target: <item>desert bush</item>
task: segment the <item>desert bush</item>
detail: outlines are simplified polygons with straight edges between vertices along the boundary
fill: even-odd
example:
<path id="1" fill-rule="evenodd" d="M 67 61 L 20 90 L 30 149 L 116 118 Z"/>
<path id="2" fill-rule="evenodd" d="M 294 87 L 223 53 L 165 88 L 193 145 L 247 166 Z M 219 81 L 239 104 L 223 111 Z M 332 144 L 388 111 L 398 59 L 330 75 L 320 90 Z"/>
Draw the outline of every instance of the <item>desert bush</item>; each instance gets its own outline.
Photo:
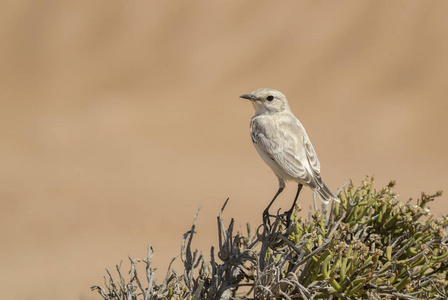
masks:
<path id="1" fill-rule="evenodd" d="M 191 229 L 185 234 L 182 242 L 180 258 L 184 266 L 182 273 L 178 273 L 170 267 L 164 281 L 157 284 L 154 279 L 154 271 L 150 266 L 153 250 L 150 245 L 146 259 L 129 259 L 131 265 L 129 279 L 125 279 L 117 265 L 117 280 L 108 270 L 104 288 L 96 285 L 91 289 L 98 291 L 102 299 L 296 299 L 447 299 L 448 286 L 447 273 L 448 268 L 447 217 L 433 218 L 427 205 L 442 193 L 430 195 L 423 193 L 416 203 L 399 201 L 392 190 L 394 182 L 378 191 L 374 190 L 374 178 L 366 178 L 357 189 L 350 181 L 337 192 L 341 203 L 333 202 L 331 207 L 322 207 L 319 211 L 314 198 L 314 207 L 307 218 L 298 217 L 299 208 L 295 211 L 292 224 L 286 228 L 284 215 L 275 215 L 271 226 L 262 225 L 252 234 L 248 224 L 246 233 L 234 232 L 234 220 L 225 228 L 222 216 L 226 202 L 217 218 L 219 239 L 217 251 L 212 246 L 208 262 L 197 250 L 192 250 L 192 241 L 195 230 L 196 212 Z M 137 264 L 146 264 L 145 281 L 137 275 Z"/>

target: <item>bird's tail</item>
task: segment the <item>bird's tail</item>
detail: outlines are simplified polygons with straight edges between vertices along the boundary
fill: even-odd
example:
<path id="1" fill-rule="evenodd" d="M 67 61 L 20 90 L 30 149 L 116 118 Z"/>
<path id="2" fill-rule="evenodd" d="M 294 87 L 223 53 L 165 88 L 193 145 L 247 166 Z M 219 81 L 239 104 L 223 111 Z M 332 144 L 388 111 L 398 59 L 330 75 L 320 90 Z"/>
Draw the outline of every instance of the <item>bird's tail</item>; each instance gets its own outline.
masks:
<path id="1" fill-rule="evenodd" d="M 323 181 L 322 183 L 322 187 L 321 185 L 319 189 L 315 189 L 315 191 L 318 195 L 322 202 L 328 204 L 332 199 L 337 202 L 341 202 L 340 201 L 337 197 Z"/>

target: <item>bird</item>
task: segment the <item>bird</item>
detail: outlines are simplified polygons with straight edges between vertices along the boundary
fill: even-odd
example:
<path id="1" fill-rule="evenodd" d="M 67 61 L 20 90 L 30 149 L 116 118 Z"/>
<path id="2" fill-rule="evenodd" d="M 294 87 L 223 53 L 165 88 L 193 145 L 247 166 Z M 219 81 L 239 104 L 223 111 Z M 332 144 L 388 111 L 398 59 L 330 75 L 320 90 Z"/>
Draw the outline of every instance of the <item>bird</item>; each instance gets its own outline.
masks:
<path id="1" fill-rule="evenodd" d="M 285 212 L 288 227 L 291 221 L 291 215 L 303 186 L 309 187 L 326 205 L 332 200 L 339 202 L 339 200 L 322 179 L 320 169 L 320 164 L 315 151 L 307 134 L 304 127 L 292 112 L 288 104 L 286 96 L 282 93 L 276 90 L 267 88 L 260 88 L 249 94 L 243 94 L 240 97 L 251 101 L 255 109 L 255 115 L 251 118 L 250 127 L 250 135 L 253 143 L 256 149 L 263 160 L 272 170 L 278 179 L 279 188 L 274 197 L 266 208 L 263 213 L 263 218 L 264 224 L 270 224 L 269 217 L 269 209 L 279 195 L 285 189 L 285 183 L 289 181 L 294 181 L 299 185 L 291 209 Z"/>

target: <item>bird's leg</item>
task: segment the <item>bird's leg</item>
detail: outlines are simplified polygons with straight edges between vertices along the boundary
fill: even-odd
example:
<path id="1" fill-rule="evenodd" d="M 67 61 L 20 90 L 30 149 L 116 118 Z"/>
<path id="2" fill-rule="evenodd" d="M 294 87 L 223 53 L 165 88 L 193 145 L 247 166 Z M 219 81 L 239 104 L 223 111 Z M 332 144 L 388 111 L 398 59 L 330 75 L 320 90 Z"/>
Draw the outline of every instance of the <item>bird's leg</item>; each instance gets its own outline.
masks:
<path id="1" fill-rule="evenodd" d="M 283 191 L 284 187 L 282 187 L 280 186 L 277 192 L 272 200 L 264 211 L 263 214 L 263 222 L 266 226 L 267 223 L 270 227 L 269 213 L 269 209 L 272 205 L 280 193 Z"/>
<path id="2" fill-rule="evenodd" d="M 286 222 L 286 227 L 289 227 L 291 220 L 291 216 L 295 206 L 297 200 L 303 186 L 301 183 L 299 183 L 297 192 L 293 203 L 290 210 L 285 212 L 287 219 L 286 218 L 287 224 Z"/>

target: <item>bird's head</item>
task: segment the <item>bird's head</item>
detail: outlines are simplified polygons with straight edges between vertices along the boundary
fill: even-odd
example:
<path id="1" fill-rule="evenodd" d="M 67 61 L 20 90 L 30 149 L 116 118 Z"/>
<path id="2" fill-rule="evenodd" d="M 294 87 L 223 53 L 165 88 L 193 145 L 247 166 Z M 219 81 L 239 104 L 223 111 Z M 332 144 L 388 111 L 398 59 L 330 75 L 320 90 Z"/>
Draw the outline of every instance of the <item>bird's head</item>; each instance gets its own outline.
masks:
<path id="1" fill-rule="evenodd" d="M 256 90 L 250 94 L 244 94 L 239 97 L 241 98 L 247 99 L 251 101 L 256 111 L 256 115 L 265 114 L 272 114 L 290 110 L 287 100 L 284 94 L 276 90 L 272 89 L 265 88 L 261 88 Z"/>

